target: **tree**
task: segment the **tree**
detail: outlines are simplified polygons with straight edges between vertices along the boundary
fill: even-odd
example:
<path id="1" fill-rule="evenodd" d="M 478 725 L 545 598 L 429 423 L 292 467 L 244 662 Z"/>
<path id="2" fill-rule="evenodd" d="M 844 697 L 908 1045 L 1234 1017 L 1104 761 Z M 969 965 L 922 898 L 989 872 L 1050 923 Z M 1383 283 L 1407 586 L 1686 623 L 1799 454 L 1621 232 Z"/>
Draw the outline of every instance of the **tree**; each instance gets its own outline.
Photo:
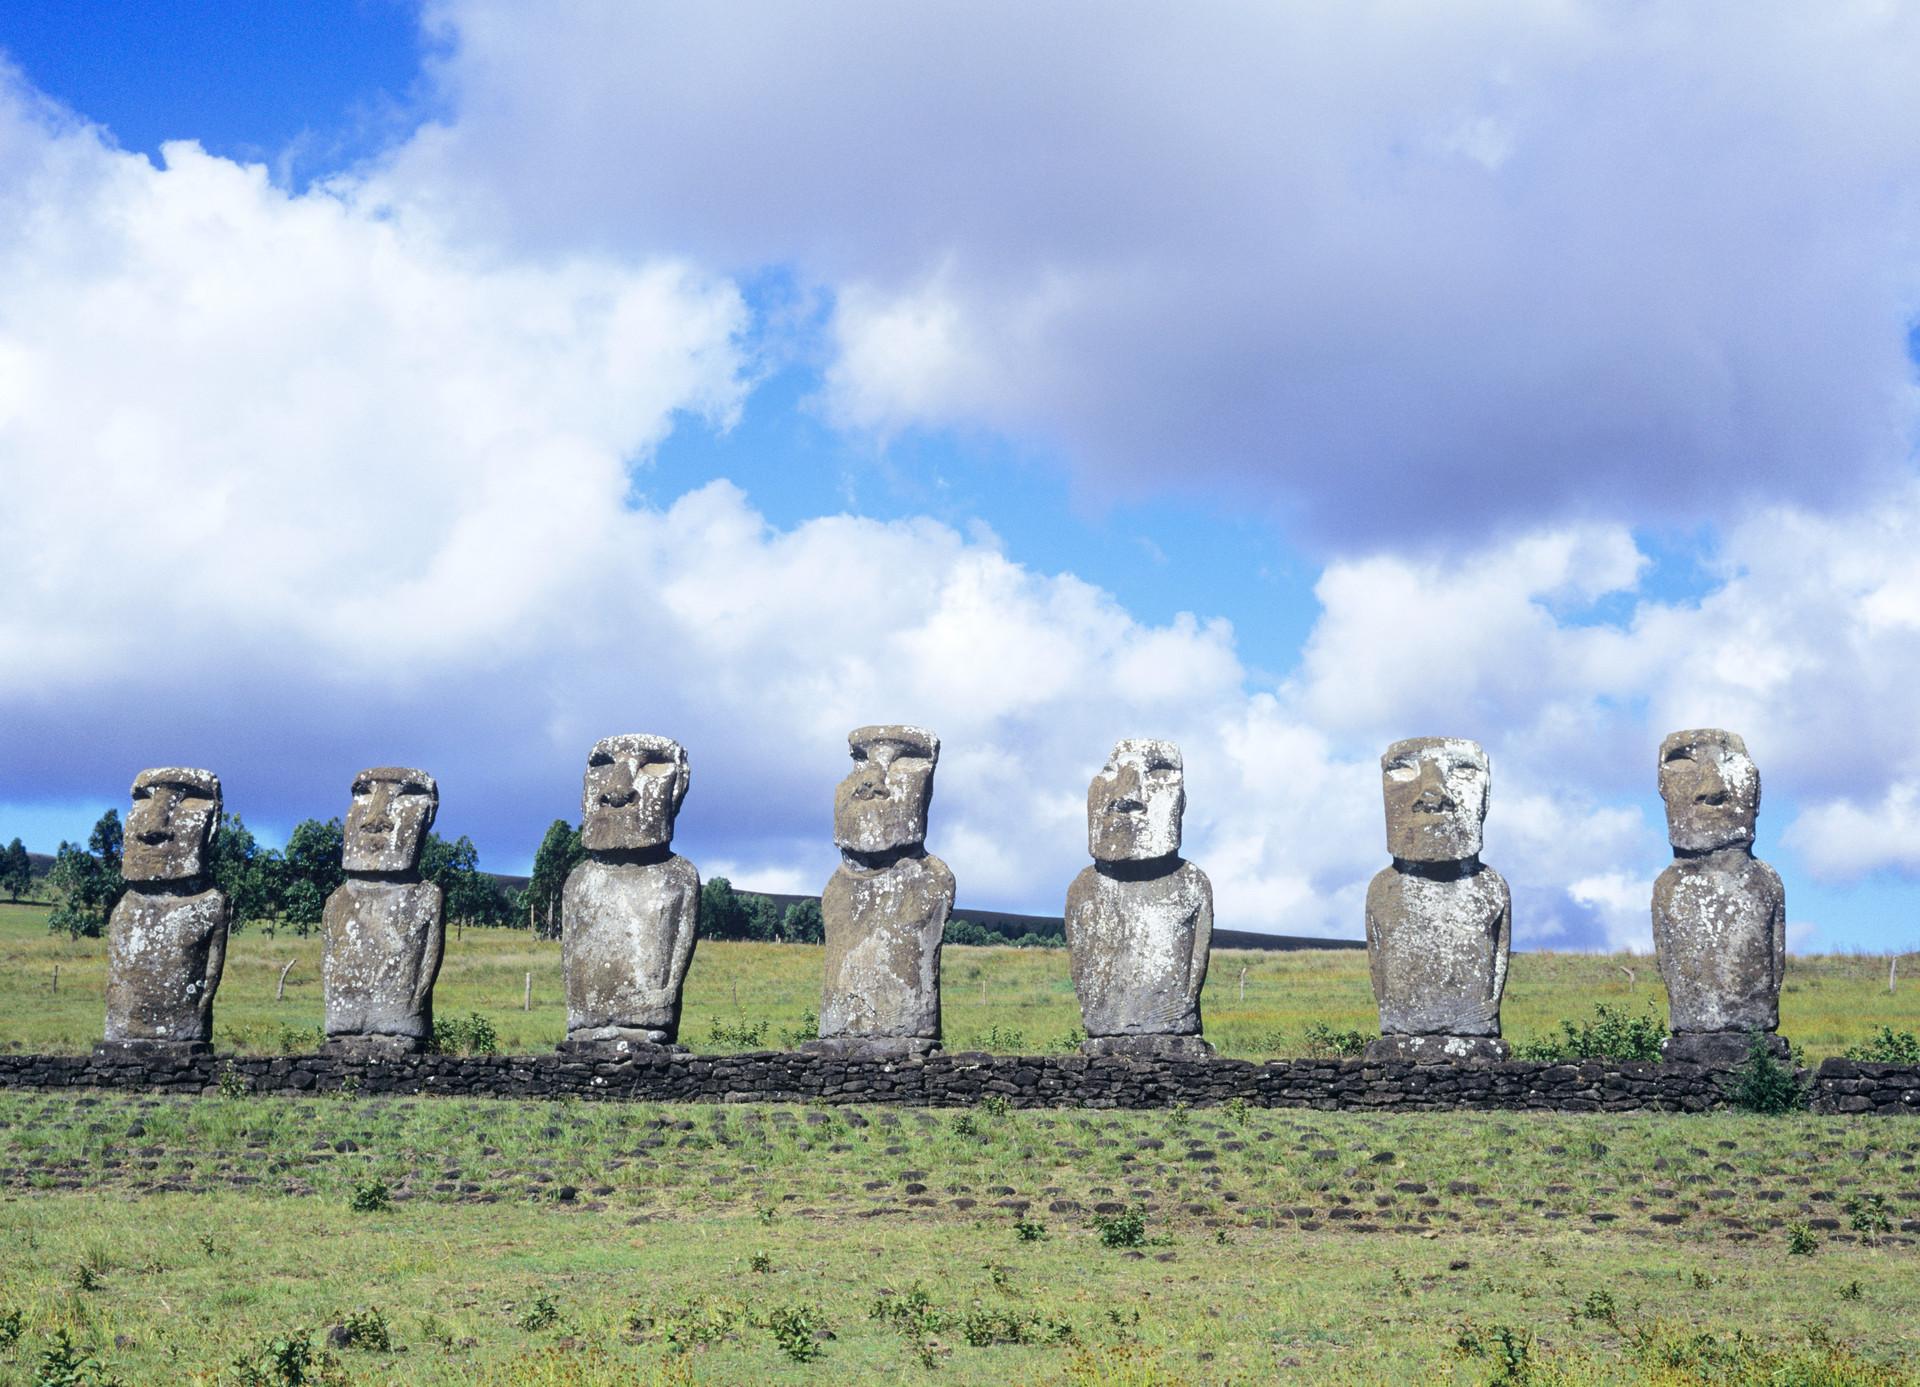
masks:
<path id="1" fill-rule="evenodd" d="M 757 893 L 740 893 L 739 898 L 746 908 L 746 937 L 757 941 L 773 941 L 781 937 L 783 917 L 780 909 L 771 898 Z"/>
<path id="2" fill-rule="evenodd" d="M 208 873 L 214 885 L 227 895 L 232 929 L 238 930 L 248 922 L 273 918 L 280 906 L 283 864 L 279 854 L 261 848 L 238 814 L 223 814 L 207 850 Z"/>
<path id="3" fill-rule="evenodd" d="M 124 885 L 121 875 L 122 828 L 116 811 L 110 809 L 95 823 L 87 848 L 62 841 L 47 883 L 54 905 L 48 923 L 50 932 L 66 932 L 71 938 L 102 935 Z"/>
<path id="4" fill-rule="evenodd" d="M 810 898 L 793 903 L 787 907 L 782 918 L 780 934 L 787 942 L 806 943 L 819 943 L 824 941 L 824 925 L 820 902 Z"/>
<path id="5" fill-rule="evenodd" d="M 534 907 L 536 928 L 549 937 L 556 937 L 560 930 L 559 899 L 568 874 L 585 856 L 579 829 L 563 820 L 556 820 L 549 827 L 535 855 L 531 880 L 522 900 Z"/>
<path id="6" fill-rule="evenodd" d="M 949 921 L 943 933 L 943 944 L 982 946 L 1002 945 L 1007 942 L 1001 935 L 981 925 L 962 918 L 956 918 Z"/>
<path id="7" fill-rule="evenodd" d="M 726 877 L 716 877 L 703 885 L 700 898 L 699 917 L 701 935 L 714 939 L 736 940 L 749 938 L 749 918 L 747 905 Z"/>
<path id="8" fill-rule="evenodd" d="M 110 808 L 97 821 L 89 837 L 88 850 L 117 877 L 121 871 L 124 837 L 124 830 L 116 810 Z"/>
<path id="9" fill-rule="evenodd" d="M 32 878 L 30 858 L 21 839 L 16 836 L 7 847 L 0 862 L 0 888 L 8 891 L 11 900 L 16 902 L 31 889 Z"/>
<path id="10" fill-rule="evenodd" d="M 278 911 L 301 935 L 320 923 L 326 898 L 343 883 L 343 825 L 338 817 L 323 821 L 309 818 L 297 824 L 289 835 L 286 847 L 278 856 L 275 890 Z"/>
<path id="11" fill-rule="evenodd" d="M 445 918 L 465 924 L 500 924 L 509 920 L 511 905 L 496 881 L 479 870 L 477 849 L 469 837 L 463 835 L 451 844 L 430 831 L 422 848 L 421 873 L 440 886 L 443 891 Z"/>

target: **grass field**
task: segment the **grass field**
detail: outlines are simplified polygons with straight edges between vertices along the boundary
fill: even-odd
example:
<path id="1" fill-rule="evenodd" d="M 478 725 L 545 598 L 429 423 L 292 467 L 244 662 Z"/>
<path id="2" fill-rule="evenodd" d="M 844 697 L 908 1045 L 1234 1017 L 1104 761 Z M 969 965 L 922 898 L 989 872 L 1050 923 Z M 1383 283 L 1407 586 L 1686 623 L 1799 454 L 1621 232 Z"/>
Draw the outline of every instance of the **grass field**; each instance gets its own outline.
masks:
<path id="1" fill-rule="evenodd" d="M 33 1383 L 61 1331 L 128 1383 L 330 1381 L 285 1373 L 286 1347 L 350 1325 L 374 1345 L 336 1346 L 339 1380 L 366 1383 L 1063 1383 L 1388 1382 L 1909 1383 L 1919 1356 L 1920 1127 L 1898 1119 L 1343 1114 L 1226 1109 L 1130 1113 L 836 1109 L 0 1093 L 0 1338 L 0 1382 Z"/>
<path id="2" fill-rule="evenodd" d="M 1250 1057 L 1302 1053 L 1304 1028 L 1312 1021 L 1371 1034 L 1378 1028 L 1362 950 L 1289 952 L 1218 951 L 1212 959 L 1203 1006 L 1207 1036 L 1224 1055 Z M 1080 1023 L 1063 950 L 951 947 L 943 951 L 943 1017 L 949 1047 L 1039 1053 L 1070 1042 Z M 46 1052 L 84 1052 L 101 1033 L 105 941 L 49 937 L 42 908 L 0 905 L 0 1046 Z M 818 1007 L 822 962 L 819 947 L 707 941 L 699 946 L 688 978 L 681 1040 L 699 1050 L 743 1049 L 757 1026 L 760 1046 L 780 1046 Z M 565 1034 L 559 944 L 516 931 L 472 930 L 449 940 L 435 1001 L 442 1018 L 478 1012 L 492 1021 L 504 1051 L 548 1050 Z M 311 1049 L 322 1021 L 318 938 L 268 934 L 254 925 L 233 936 L 216 1005 L 220 1048 L 254 1052 Z M 1791 957 L 1782 1005 L 1782 1032 L 1804 1047 L 1810 1062 L 1841 1052 L 1881 1026 L 1920 1031 L 1920 968 L 1893 994 L 1886 990 L 1887 960 L 1873 956 Z M 1559 1020 L 1586 1018 L 1598 1000 L 1664 1017 L 1665 997 L 1651 958 L 1530 952 L 1515 955 L 1503 1009 L 1505 1034 L 1517 1043 L 1556 1030 Z M 284 1001 L 274 999 L 281 969 L 291 959 Z M 532 974 L 532 1007 L 522 1011 L 527 975 Z"/>

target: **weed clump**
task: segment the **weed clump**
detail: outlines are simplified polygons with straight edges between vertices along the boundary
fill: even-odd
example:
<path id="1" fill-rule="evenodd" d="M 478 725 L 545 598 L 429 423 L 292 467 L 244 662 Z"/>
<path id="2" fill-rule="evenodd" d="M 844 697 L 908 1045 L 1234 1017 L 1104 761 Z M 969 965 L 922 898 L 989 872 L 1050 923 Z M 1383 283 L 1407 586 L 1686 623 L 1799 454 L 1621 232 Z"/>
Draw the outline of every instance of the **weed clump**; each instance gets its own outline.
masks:
<path id="1" fill-rule="evenodd" d="M 1635 1016 L 1606 1003 L 1597 1003 L 1592 1017 L 1578 1023 L 1564 1019 L 1560 1022 L 1561 1036 L 1551 1035 L 1520 1044 L 1515 1051 L 1516 1058 L 1535 1062 L 1558 1063 L 1587 1059 L 1652 1062 L 1661 1059 L 1661 1047 L 1669 1033 L 1653 1012 L 1649 1001 L 1647 1015 Z"/>
<path id="2" fill-rule="evenodd" d="M 349 1208 L 354 1212 L 374 1213 L 387 1211 L 391 1206 L 391 1194 L 385 1183 L 377 1179 L 367 1179 L 356 1182 L 349 1200 Z"/>
<path id="3" fill-rule="evenodd" d="M 1796 1069 L 1775 1057 L 1765 1035 L 1757 1033 L 1753 1037 L 1747 1059 L 1733 1073 L 1731 1086 L 1727 1091 L 1727 1100 L 1733 1106 L 1755 1114 L 1777 1115 L 1805 1108 L 1806 1085 Z"/>
<path id="4" fill-rule="evenodd" d="M 1102 1246 L 1112 1249 L 1138 1249 L 1148 1245 L 1144 1208 L 1136 1205 L 1121 1212 L 1109 1215 L 1094 1215 L 1094 1223 Z"/>
<path id="5" fill-rule="evenodd" d="M 269 1340 L 252 1354 L 235 1358 L 229 1368 L 226 1381 L 234 1387 L 343 1387 L 347 1380 L 337 1360 L 330 1354 L 314 1345 L 308 1331 L 298 1332 Z"/>
<path id="6" fill-rule="evenodd" d="M 765 1048 L 770 1023 L 764 1019 L 751 1025 L 745 1022 L 724 1022 L 718 1018 L 712 1018 L 709 1023 L 708 1038 L 714 1046 L 746 1050 L 756 1050 Z"/>
<path id="7" fill-rule="evenodd" d="M 557 1325 L 561 1319 L 560 1311 L 555 1301 L 547 1294 L 543 1292 L 535 1295 L 530 1303 L 515 1319 L 516 1326 L 524 1332 L 532 1333 L 544 1331 Z"/>
<path id="8" fill-rule="evenodd" d="M 815 1310 L 805 1304 L 775 1308 L 767 1317 L 767 1326 L 777 1347 L 792 1361 L 802 1363 L 813 1361 L 824 1354 L 821 1338 L 831 1335 Z"/>
<path id="9" fill-rule="evenodd" d="M 390 1327 L 382 1311 L 375 1305 L 347 1313 L 329 1338 L 344 1347 L 353 1347 L 372 1352 L 386 1353 L 392 1351 L 393 1347 Z"/>
<path id="10" fill-rule="evenodd" d="M 1920 1037 L 1911 1032 L 1894 1032 L 1890 1026 L 1882 1026 L 1864 1043 L 1849 1047 L 1845 1052 L 1846 1058 L 1859 1062 L 1913 1065 L 1920 1065 Z"/>
<path id="11" fill-rule="evenodd" d="M 1046 1226 L 1037 1220 L 1029 1219 L 1023 1215 L 1016 1218 L 1014 1225 L 1015 1236 L 1022 1242 L 1036 1242 L 1046 1239 L 1048 1235 Z"/>
<path id="12" fill-rule="evenodd" d="M 490 1055 L 498 1053 L 498 1035 L 493 1023 L 479 1012 L 470 1012 L 466 1017 L 436 1018 L 433 1023 L 429 1049 L 436 1053 L 451 1054 Z"/>
<path id="13" fill-rule="evenodd" d="M 1362 1055 L 1370 1039 L 1358 1030 L 1337 1030 L 1327 1023 L 1317 1020 L 1307 1023 L 1302 1029 L 1301 1037 L 1308 1058 L 1321 1059 L 1350 1057 Z"/>

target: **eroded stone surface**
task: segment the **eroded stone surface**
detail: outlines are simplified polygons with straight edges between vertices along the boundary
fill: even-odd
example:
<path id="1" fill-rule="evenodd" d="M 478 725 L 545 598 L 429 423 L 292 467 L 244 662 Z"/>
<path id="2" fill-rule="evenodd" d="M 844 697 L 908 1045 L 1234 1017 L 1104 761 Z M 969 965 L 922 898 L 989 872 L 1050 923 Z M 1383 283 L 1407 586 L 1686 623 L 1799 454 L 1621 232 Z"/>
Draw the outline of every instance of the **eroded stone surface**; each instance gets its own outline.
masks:
<path id="1" fill-rule="evenodd" d="M 1096 862 L 1078 875 L 1068 890 L 1065 924 L 1072 974 L 1091 1054 L 1120 1053 L 1147 1054 L 1205 1053 L 1199 1001 L 1207 970 L 1213 922 L 1212 889 L 1204 871 L 1179 857 L 1185 801 L 1183 765 L 1178 748 L 1167 741 L 1123 739 L 1088 787 L 1088 844 Z"/>
<path id="2" fill-rule="evenodd" d="M 1425 1060 L 1504 1059 L 1508 1049 L 1500 1038 L 1500 1005 L 1508 969 L 1511 928 L 1510 890 L 1498 873 L 1478 859 L 1490 790 L 1490 767 L 1478 743 L 1454 738 L 1416 738 L 1394 743 L 1381 760 L 1388 843 L 1395 862 L 1374 877 L 1367 893 L 1366 922 L 1370 972 L 1380 1015 L 1382 1038 L 1369 1046 L 1369 1057 Z"/>
<path id="3" fill-rule="evenodd" d="M 686 750 L 674 739 L 650 734 L 629 734 L 602 739 L 591 751 L 583 786 L 582 841 L 588 856 L 569 875 L 562 894 L 563 962 L 568 1013 L 568 1048 L 600 1048 L 616 1052 L 672 1045 L 677 1039 L 684 981 L 697 940 L 700 880 L 693 863 L 669 851 L 674 825 L 691 778 Z"/>
<path id="4" fill-rule="evenodd" d="M 229 922 L 226 896 L 207 882 L 207 853 L 221 810 L 220 783 L 210 771 L 161 767 L 140 773 L 133 784 L 121 866 L 128 886 L 111 913 L 108 929 L 108 970 L 104 1035 L 107 1048 L 130 1046 L 199 1048 L 210 1044 L 213 1032 L 213 1003 L 222 972 Z"/>
<path id="5" fill-rule="evenodd" d="M 443 895 L 439 885 L 420 878 L 419 865 L 425 838 L 437 814 L 438 786 L 428 773 L 414 768 L 377 767 L 355 776 L 343 837 L 343 865 L 348 879 L 330 894 L 324 909 L 322 971 L 326 1030 L 331 1046 L 375 1054 L 425 1049 L 432 1036 L 432 991 L 445 951 Z"/>
<path id="6" fill-rule="evenodd" d="M 1772 1034 L 1778 1027 L 1778 994 L 1784 974 L 1786 920 L 1783 884 L 1774 869 L 1751 854 L 1762 790 L 1759 774 L 1740 736 L 1716 729 L 1693 729 L 1668 735 L 1659 752 L 1659 780 L 1676 861 L 1657 878 L 1652 895 L 1652 922 L 1657 957 L 1669 995 L 1669 1027 L 1675 1033 L 1665 1056 L 1703 1063 L 1736 1063 L 1745 1058 L 1752 1033 Z"/>
<path id="7" fill-rule="evenodd" d="M 843 861 L 822 893 L 825 971 L 818 1040 L 805 1047 L 817 1052 L 895 1057 L 930 1051 L 941 1037 L 939 977 L 941 939 L 955 899 L 955 878 L 944 862 L 923 849 L 939 741 L 931 732 L 903 724 L 857 728 L 848 738 L 855 767 L 836 789 L 834 826 Z"/>

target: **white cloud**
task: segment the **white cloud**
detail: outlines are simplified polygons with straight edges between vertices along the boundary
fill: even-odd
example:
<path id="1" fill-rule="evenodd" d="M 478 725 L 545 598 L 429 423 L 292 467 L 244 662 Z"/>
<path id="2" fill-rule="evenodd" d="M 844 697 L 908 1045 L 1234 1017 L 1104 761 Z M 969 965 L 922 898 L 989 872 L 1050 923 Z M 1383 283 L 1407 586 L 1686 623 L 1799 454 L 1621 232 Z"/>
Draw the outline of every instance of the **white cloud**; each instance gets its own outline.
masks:
<path id="1" fill-rule="evenodd" d="M 1096 494 L 1175 487 L 1267 497 L 1330 544 L 1479 543 L 1490 527 L 1560 523 L 1568 514 L 1695 524 L 1737 516 L 1751 500 L 1851 505 L 1906 461 L 1916 405 L 1906 339 L 1920 290 L 1920 110 L 1910 98 L 1920 12 L 1867 0 L 1722 6 L 1225 6 L 1205 13 L 1157 4 L 905 6 L 862 0 L 795 6 L 524 6 L 505 0 L 438 0 L 428 21 L 446 48 L 431 72 L 450 117 L 421 131 L 378 172 L 385 193 L 519 246 L 620 245 L 646 252 L 699 247 L 718 264 L 783 265 L 838 296 L 827 402 L 840 422 L 887 434 L 919 424 L 981 426 L 1064 451 Z"/>

